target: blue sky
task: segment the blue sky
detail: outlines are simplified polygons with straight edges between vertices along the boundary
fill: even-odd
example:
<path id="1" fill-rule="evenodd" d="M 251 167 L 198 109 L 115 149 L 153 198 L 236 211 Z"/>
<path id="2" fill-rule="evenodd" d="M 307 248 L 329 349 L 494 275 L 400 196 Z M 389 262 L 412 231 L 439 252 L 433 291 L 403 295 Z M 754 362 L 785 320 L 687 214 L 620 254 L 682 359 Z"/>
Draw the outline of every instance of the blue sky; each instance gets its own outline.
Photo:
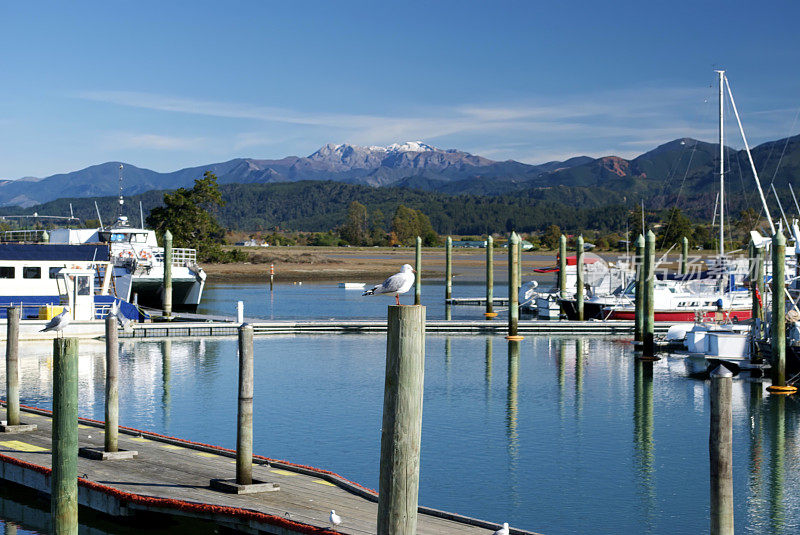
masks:
<path id="1" fill-rule="evenodd" d="M 0 179 L 50 175 L 114 159 L 164 172 L 239 157 L 268 158 L 309 154 L 325 143 L 386 144 L 417 139 L 439 147 L 461 149 L 495 159 L 536 163 L 583 154 L 633 156 L 683 135 L 713 141 L 716 137 L 716 97 L 713 68 L 726 68 L 751 145 L 797 133 L 796 115 L 800 105 L 800 75 L 798 71 L 800 3 L 770 1 L 570 2 L 449 2 L 419 2 L 176 2 L 0 2 Z"/>

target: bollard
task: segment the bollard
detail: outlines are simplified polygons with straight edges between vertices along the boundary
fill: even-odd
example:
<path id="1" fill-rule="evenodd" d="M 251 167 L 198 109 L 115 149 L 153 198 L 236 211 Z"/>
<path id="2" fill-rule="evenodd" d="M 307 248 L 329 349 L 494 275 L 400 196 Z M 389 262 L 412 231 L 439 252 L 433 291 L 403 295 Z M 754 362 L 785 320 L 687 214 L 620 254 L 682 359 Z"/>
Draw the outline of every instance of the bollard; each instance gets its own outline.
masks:
<path id="1" fill-rule="evenodd" d="M 641 342 L 644 338 L 643 334 L 644 326 L 644 247 L 645 243 L 644 236 L 640 234 L 637 238 L 635 244 L 635 257 L 634 261 L 635 269 L 635 333 L 634 340 Z"/>
<path id="2" fill-rule="evenodd" d="M 6 365 L 6 407 L 7 411 L 6 426 L 20 426 L 19 389 L 19 331 L 20 311 L 20 307 L 9 307 L 6 309 L 7 315 Z"/>
<path id="3" fill-rule="evenodd" d="M 682 248 L 681 259 L 681 263 L 680 274 L 688 274 L 688 238 L 684 236 L 681 242 Z"/>
<path id="4" fill-rule="evenodd" d="M 244 323 L 244 306 L 243 301 L 237 301 L 237 323 L 241 324 Z"/>
<path id="5" fill-rule="evenodd" d="M 576 242 L 576 306 L 575 304 L 577 318 L 580 322 L 584 320 L 584 241 L 582 235 L 578 235 Z"/>
<path id="6" fill-rule="evenodd" d="M 519 246 L 519 238 L 516 233 L 512 232 L 508 244 L 508 290 L 509 296 L 508 298 L 509 304 L 508 334 L 505 339 L 514 340 L 523 340 L 518 334 L 519 307 L 518 304 L 518 283 L 516 279 L 518 272 L 515 265 L 515 261 L 517 258 L 517 249 Z"/>
<path id="7" fill-rule="evenodd" d="M 164 262 L 163 285 L 162 305 L 163 307 L 163 317 L 170 318 L 172 314 L 172 264 L 173 252 L 172 248 L 173 238 L 170 231 L 166 230 L 164 234 Z"/>
<path id="8" fill-rule="evenodd" d="M 560 299 L 566 299 L 567 295 L 566 282 L 567 275 L 566 272 L 567 268 L 566 249 L 566 237 L 562 234 L 559 238 L 559 262 L 558 281 L 559 295 Z"/>
<path id="9" fill-rule="evenodd" d="M 53 396 L 52 441 L 51 508 L 52 525 L 53 533 L 57 535 L 78 535 L 78 495 L 77 472 L 78 444 L 78 338 L 55 338 L 53 342 Z"/>
<path id="10" fill-rule="evenodd" d="M 776 394 L 790 394 L 796 392 L 797 388 L 786 385 L 785 370 L 785 355 L 786 343 L 785 320 L 785 255 L 786 241 L 780 229 L 772 236 L 772 319 L 770 333 L 771 345 L 772 385 L 766 388 L 770 392 Z"/>
<path id="11" fill-rule="evenodd" d="M 488 235 L 486 243 L 486 308 L 485 315 L 486 319 L 492 319 L 498 315 L 493 310 L 493 286 L 494 282 L 493 277 L 493 239 L 491 235 Z"/>
<path id="12" fill-rule="evenodd" d="M 446 294 L 445 296 L 447 300 L 451 299 L 452 295 L 452 239 L 449 235 L 446 240 L 446 264 L 445 268 L 446 272 L 445 274 Z"/>
<path id="13" fill-rule="evenodd" d="M 418 499 L 425 350 L 425 306 L 397 306 L 388 306 L 386 366 L 381 443 L 377 526 L 377 535 L 412 535 L 416 534 Z"/>
<path id="14" fill-rule="evenodd" d="M 118 452 L 118 359 L 119 345 L 118 340 L 117 317 L 113 314 L 107 314 L 105 321 L 106 352 L 105 410 L 105 452 Z"/>
<path id="15" fill-rule="evenodd" d="M 645 240 L 644 285 L 644 297 L 643 302 L 644 306 L 643 327 L 643 358 L 656 359 L 654 349 L 654 291 L 655 269 L 655 236 L 652 230 L 648 230 Z"/>
<path id="16" fill-rule="evenodd" d="M 242 324 L 239 329 L 239 389 L 237 427 L 236 481 L 240 485 L 252 485 L 253 431 L 254 358 L 253 337 L 253 327 L 248 324 Z"/>
<path id="17" fill-rule="evenodd" d="M 273 290 L 274 282 L 274 263 L 270 263 L 270 292 L 274 291 Z"/>
<path id="18" fill-rule="evenodd" d="M 723 366 L 719 366 L 710 374 L 711 382 L 711 408 L 709 442 L 710 476 L 710 534 L 715 535 L 732 535 L 734 530 L 732 464 L 732 411 L 731 407 L 732 373 Z"/>
<path id="19" fill-rule="evenodd" d="M 422 242 L 421 237 L 417 236 L 415 242 L 416 249 L 415 250 L 415 269 L 416 273 L 415 282 L 415 290 L 414 305 L 421 305 L 422 267 L 422 261 L 421 254 Z"/>

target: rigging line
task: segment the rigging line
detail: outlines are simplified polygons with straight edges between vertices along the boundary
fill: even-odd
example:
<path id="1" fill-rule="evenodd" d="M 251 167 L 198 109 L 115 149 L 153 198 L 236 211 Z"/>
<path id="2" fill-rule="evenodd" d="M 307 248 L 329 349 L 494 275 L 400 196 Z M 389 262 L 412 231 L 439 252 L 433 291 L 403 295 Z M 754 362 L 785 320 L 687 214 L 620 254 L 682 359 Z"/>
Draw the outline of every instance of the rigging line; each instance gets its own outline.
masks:
<path id="1" fill-rule="evenodd" d="M 732 159 L 735 155 L 735 161 L 739 172 L 739 176 L 742 189 L 742 195 L 744 199 L 746 208 L 749 208 L 751 199 L 748 194 L 748 190 L 745 186 L 744 178 L 744 174 L 741 163 L 741 151 L 734 150 L 731 146 L 726 149 L 729 151 L 727 159 L 729 167 L 729 172 L 732 173 L 733 169 Z M 726 101 L 728 113 L 732 113 L 733 111 L 730 101 Z M 733 156 L 730 156 L 732 152 Z M 728 206 L 726 202 L 726 208 Z"/>
<path id="2" fill-rule="evenodd" d="M 798 214 L 799 219 L 800 217 L 800 205 L 799 205 L 791 184 L 791 182 L 790 181 L 788 185 Z"/>
<path id="3" fill-rule="evenodd" d="M 671 225 L 673 217 L 675 214 L 675 209 L 681 196 L 684 185 L 690 169 L 693 158 L 697 148 L 698 140 L 695 140 L 695 142 L 687 164 L 687 167 L 673 205 L 673 209 L 670 213 L 670 219 L 667 225 L 667 228 L 662 239 L 661 248 L 663 249 L 666 239 L 667 234 Z"/>
<path id="4" fill-rule="evenodd" d="M 800 107 L 796 112 L 791 126 L 788 133 L 789 135 L 786 136 L 784 146 L 778 161 L 770 183 L 770 187 L 774 182 L 786 151 L 791 135 L 791 133 L 794 129 L 797 121 L 800 114 Z M 759 212 L 759 220 L 763 212 L 763 206 Z"/>

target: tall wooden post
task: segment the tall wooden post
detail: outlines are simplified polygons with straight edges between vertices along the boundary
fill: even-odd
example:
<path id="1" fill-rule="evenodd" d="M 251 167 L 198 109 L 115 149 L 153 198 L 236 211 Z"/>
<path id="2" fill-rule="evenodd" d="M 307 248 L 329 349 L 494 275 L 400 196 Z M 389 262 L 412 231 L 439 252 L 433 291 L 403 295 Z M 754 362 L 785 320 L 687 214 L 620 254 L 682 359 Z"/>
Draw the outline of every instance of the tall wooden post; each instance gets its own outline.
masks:
<path id="1" fill-rule="evenodd" d="M 172 272 L 173 250 L 172 246 L 173 242 L 173 237 L 170 231 L 166 230 L 164 234 L 164 262 L 163 285 L 163 294 L 162 299 L 163 313 L 164 317 L 170 318 L 172 314 Z"/>
<path id="2" fill-rule="evenodd" d="M 53 340 L 53 409 L 52 432 L 51 512 L 53 533 L 57 535 L 78 535 L 78 496 L 77 473 L 78 443 L 78 338 L 58 338 Z"/>
<path id="3" fill-rule="evenodd" d="M 517 279 L 518 271 L 515 265 L 515 261 L 518 257 L 516 252 L 519 245 L 519 236 L 513 231 L 508 241 L 508 282 L 509 304 L 508 334 L 507 339 L 523 339 L 518 336 L 519 305 L 518 300 L 518 291 L 517 289 L 519 285 Z"/>
<path id="4" fill-rule="evenodd" d="M 417 305 L 421 304 L 422 269 L 422 240 L 420 236 L 417 236 L 415 242 L 415 269 L 416 273 L 415 282 L 415 291 L 414 304 Z"/>
<path id="5" fill-rule="evenodd" d="M 493 311 L 493 288 L 494 282 L 493 277 L 494 273 L 493 266 L 493 239 L 491 235 L 488 235 L 486 243 L 486 308 L 485 315 L 487 319 L 490 319 L 498 315 Z"/>
<path id="6" fill-rule="evenodd" d="M 644 337 L 644 265 L 644 251 L 645 241 L 644 236 L 640 233 L 635 242 L 635 257 L 634 261 L 635 269 L 635 331 L 634 341 L 643 341 Z"/>
<path id="7" fill-rule="evenodd" d="M 11 306 L 6 309 L 7 315 L 6 365 L 6 392 L 7 426 L 16 426 L 20 425 L 19 388 L 19 332 L 20 308 Z"/>
<path id="8" fill-rule="evenodd" d="M 559 261 L 558 282 L 558 286 L 560 294 L 559 297 L 562 299 L 566 299 L 567 295 L 567 281 L 566 283 L 567 275 L 567 248 L 566 244 L 567 244 L 566 236 L 562 234 L 559 238 Z"/>
<path id="9" fill-rule="evenodd" d="M 785 320 L 785 255 L 786 241 L 780 229 L 772 236 L 772 318 L 770 334 L 771 344 L 772 385 L 767 388 L 770 392 L 778 394 L 795 392 L 797 389 L 793 387 L 787 387 L 785 377 L 785 355 L 786 343 Z"/>
<path id="10" fill-rule="evenodd" d="M 584 320 L 584 241 L 582 235 L 579 235 L 576 241 L 576 276 L 576 310 L 577 318 L 580 322 Z"/>
<path id="11" fill-rule="evenodd" d="M 644 284 L 645 289 L 644 298 L 643 347 L 643 352 L 644 356 L 650 358 L 654 357 L 654 293 L 655 271 L 655 236 L 652 230 L 648 230 L 645 240 L 645 266 L 644 273 L 645 277 Z"/>
<path id="12" fill-rule="evenodd" d="M 682 247 L 681 258 L 681 265 L 680 274 L 688 274 L 688 238 L 684 236 L 681 242 Z"/>
<path id="13" fill-rule="evenodd" d="M 381 444 L 377 529 L 378 535 L 416 535 L 418 498 L 425 349 L 425 306 L 388 306 L 388 325 L 385 382 Z"/>
<path id="14" fill-rule="evenodd" d="M 117 317 L 113 314 L 108 314 L 105 319 L 106 361 L 105 404 L 105 452 L 118 452 L 118 359 L 119 345 L 118 340 Z"/>
<path id="15" fill-rule="evenodd" d="M 732 372 L 723 366 L 719 366 L 710 374 L 711 382 L 711 409 L 709 443 L 710 473 L 710 506 L 711 512 L 710 531 L 711 535 L 733 535 L 734 529 L 732 465 L 732 411 L 731 406 L 732 384 Z"/>
<path id="16" fill-rule="evenodd" d="M 252 485 L 253 431 L 254 358 L 253 337 L 253 327 L 249 324 L 242 324 L 239 329 L 239 387 L 237 429 L 236 476 L 236 483 L 240 485 Z"/>
<path id="17" fill-rule="evenodd" d="M 449 235 L 446 240 L 446 272 L 445 276 L 446 280 L 446 300 L 452 299 L 452 239 Z"/>
<path id="18" fill-rule="evenodd" d="M 518 293 L 522 283 L 522 250 L 523 248 L 522 243 L 522 239 L 517 234 L 519 243 L 516 250 L 515 266 L 516 272 L 516 286 L 515 293 L 519 294 Z"/>

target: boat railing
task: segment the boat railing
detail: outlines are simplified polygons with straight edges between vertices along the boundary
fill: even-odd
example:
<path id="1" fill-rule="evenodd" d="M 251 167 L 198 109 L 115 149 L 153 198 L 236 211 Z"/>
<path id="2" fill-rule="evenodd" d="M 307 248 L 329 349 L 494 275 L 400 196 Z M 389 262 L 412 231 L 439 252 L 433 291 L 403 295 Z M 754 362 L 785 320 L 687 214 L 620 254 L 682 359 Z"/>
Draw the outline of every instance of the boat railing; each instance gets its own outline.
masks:
<path id="1" fill-rule="evenodd" d="M 196 264 L 196 250 L 192 248 L 173 248 L 172 266 L 191 266 Z M 152 248 L 154 256 L 159 262 L 163 263 L 164 259 L 164 248 Z"/>
<path id="2" fill-rule="evenodd" d="M 43 238 L 44 230 L 8 230 L 2 232 L 0 235 L 0 242 L 40 242 L 44 241 Z"/>

